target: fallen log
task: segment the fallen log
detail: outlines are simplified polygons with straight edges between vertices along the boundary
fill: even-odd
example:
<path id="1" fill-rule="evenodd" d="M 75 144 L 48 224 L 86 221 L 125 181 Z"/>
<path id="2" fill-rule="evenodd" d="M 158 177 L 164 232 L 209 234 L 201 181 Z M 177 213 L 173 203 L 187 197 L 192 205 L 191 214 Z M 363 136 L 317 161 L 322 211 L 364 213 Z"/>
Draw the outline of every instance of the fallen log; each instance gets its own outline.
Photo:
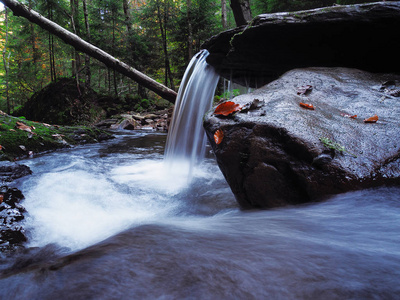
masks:
<path id="1" fill-rule="evenodd" d="M 38 25 L 52 34 L 58 37 L 66 43 L 72 46 L 77 50 L 87 54 L 103 63 L 108 67 L 111 68 L 133 80 L 174 104 L 176 97 L 176 92 L 172 90 L 123 62 L 117 59 L 106 52 L 82 39 L 78 36 L 65 29 L 54 22 L 42 16 L 42 15 L 16 0 L 1 0 L 2 3 L 13 11 L 14 15 L 21 16 Z"/>

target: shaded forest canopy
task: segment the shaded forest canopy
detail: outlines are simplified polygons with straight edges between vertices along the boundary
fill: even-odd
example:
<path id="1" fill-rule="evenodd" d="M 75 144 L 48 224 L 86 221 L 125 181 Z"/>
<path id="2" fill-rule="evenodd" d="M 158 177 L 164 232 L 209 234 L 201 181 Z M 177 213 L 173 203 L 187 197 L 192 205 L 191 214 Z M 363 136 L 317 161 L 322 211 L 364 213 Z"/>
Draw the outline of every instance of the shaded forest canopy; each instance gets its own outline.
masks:
<path id="1" fill-rule="evenodd" d="M 121 1 L 105 0 L 26 0 L 20 1 L 56 23 L 168 87 L 176 91 L 186 66 L 192 56 L 199 50 L 202 43 L 213 35 L 230 28 L 236 27 L 235 18 L 230 6 L 237 2 L 249 2 L 245 0 L 231 0 L 231 3 L 221 0 L 125 0 Z M 160 97 L 120 74 L 108 68 L 103 64 L 79 52 L 39 27 L 22 18 L 14 17 L 11 11 L 0 7 L 0 45 L 2 60 L 0 67 L 0 110 L 12 112 L 25 104 L 31 96 L 51 82 L 63 77 L 70 77 L 99 93 L 120 97 L 130 96 L 159 101 Z M 252 17 L 262 13 L 307 9 L 338 4 L 352 4 L 374 1 L 312 1 L 252 0 L 249 6 Z"/>

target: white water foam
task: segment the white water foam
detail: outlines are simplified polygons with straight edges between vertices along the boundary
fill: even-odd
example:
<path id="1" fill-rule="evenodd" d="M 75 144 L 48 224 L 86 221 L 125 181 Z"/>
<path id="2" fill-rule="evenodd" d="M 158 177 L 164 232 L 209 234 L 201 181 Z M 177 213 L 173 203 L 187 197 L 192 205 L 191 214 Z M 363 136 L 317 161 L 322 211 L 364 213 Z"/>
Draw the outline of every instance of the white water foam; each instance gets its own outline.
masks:
<path id="1" fill-rule="evenodd" d="M 75 171 L 70 170 L 65 172 L 53 173 L 48 173 L 39 177 L 39 184 L 32 186 L 26 196 L 25 207 L 29 213 L 26 225 L 33 224 L 35 230 L 31 231 L 30 246 L 43 246 L 49 243 L 56 243 L 67 247 L 73 250 L 88 246 L 110 236 L 135 224 L 141 224 L 153 221 L 167 215 L 175 207 L 165 195 L 140 191 L 139 188 L 134 188 L 135 194 L 129 191 L 119 190 L 117 185 L 102 174 L 94 175 L 81 170 Z"/>

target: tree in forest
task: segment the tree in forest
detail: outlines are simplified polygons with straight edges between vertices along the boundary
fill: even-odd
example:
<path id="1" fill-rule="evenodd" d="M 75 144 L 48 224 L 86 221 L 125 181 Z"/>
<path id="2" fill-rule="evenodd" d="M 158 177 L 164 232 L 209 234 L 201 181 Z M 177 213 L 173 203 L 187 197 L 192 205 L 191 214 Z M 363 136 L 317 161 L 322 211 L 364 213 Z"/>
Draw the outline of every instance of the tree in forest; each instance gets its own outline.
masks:
<path id="1" fill-rule="evenodd" d="M 252 19 L 252 17 L 250 5 L 250 1 L 248 0 L 231 0 L 230 6 L 231 6 L 234 15 L 235 21 L 237 26 L 247 25 Z"/>
<path id="2" fill-rule="evenodd" d="M 79 50 L 84 52 L 99 60 L 109 67 L 135 80 L 166 99 L 170 101 L 174 101 L 176 97 L 176 92 L 166 87 L 149 77 L 143 74 L 95 46 L 86 42 L 74 34 L 63 28 L 57 24 L 45 18 L 41 15 L 15 0 L 1 0 L 18 15 L 21 15 L 40 26 L 61 39 L 68 44 Z"/>
<path id="3" fill-rule="evenodd" d="M 226 0 L 119 0 L 18 0 L 44 16 L 50 18 L 62 27 L 76 34 L 91 44 L 112 54 L 113 58 L 126 63 L 134 68 L 133 79 L 137 76 L 136 70 L 147 74 L 157 81 L 166 83 L 170 87 L 178 86 L 185 69 L 191 57 L 200 50 L 200 45 L 207 39 L 219 32 L 236 26 L 235 22 L 238 11 L 242 19 L 238 24 L 246 24 L 251 18 L 251 14 L 307 9 L 336 4 L 350 4 L 373 1 L 341 0 L 253 0 L 250 7 L 241 0 L 233 0 L 227 5 Z M 22 105 L 30 96 L 53 80 L 63 77 L 75 76 L 76 80 L 82 82 L 99 92 L 121 96 L 129 94 L 136 97 L 156 99 L 158 96 L 145 89 L 143 83 L 134 83 L 119 73 L 112 70 L 110 66 L 118 63 L 105 63 L 98 59 L 90 60 L 90 55 L 86 54 L 84 59 L 80 49 L 76 50 L 45 30 L 23 18 L 15 18 L 12 11 L 8 12 L 8 32 L 5 26 L 4 9 L 0 14 L 0 38 L 3 44 L 8 33 L 7 47 L 2 47 L 3 63 L 0 64 L 0 81 L 2 92 L 0 96 L 0 109 L 7 110 L 6 81 L 8 85 L 8 97 L 11 111 L 17 106 Z M 174 98 L 174 93 L 167 92 L 167 97 Z M 162 89 L 154 82 L 155 90 Z M 6 51 L 6 66 L 4 63 L 4 51 Z"/>
<path id="4" fill-rule="evenodd" d="M 3 49 L 2 53 L 3 63 L 5 74 L 4 78 L 5 84 L 5 90 L 7 109 L 7 113 L 10 114 L 10 106 L 9 85 L 9 59 L 7 56 L 7 47 L 9 34 L 8 19 L 8 11 L 9 10 L 5 9 L 4 20 L 5 18 L 5 35 Z"/>
<path id="5" fill-rule="evenodd" d="M 88 14 L 87 4 L 87 0 L 82 0 L 83 7 L 84 19 L 86 34 L 86 41 L 90 43 L 91 41 L 90 26 Z M 85 86 L 87 89 L 91 87 L 91 75 L 90 60 L 90 56 L 87 54 L 85 54 Z"/>

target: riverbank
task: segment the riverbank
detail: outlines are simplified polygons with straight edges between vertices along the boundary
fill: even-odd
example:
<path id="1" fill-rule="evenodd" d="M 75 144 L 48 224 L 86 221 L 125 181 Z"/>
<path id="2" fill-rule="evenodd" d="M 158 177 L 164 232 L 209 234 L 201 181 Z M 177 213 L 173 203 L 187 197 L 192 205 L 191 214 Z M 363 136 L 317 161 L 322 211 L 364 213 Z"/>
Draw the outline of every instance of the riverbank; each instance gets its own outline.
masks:
<path id="1" fill-rule="evenodd" d="M 81 144 L 93 143 L 113 138 L 112 134 L 98 128 L 87 126 L 61 126 L 31 121 L 21 117 L 14 117 L 0 111 L 0 160 L 14 161 L 28 157 L 31 157 L 37 154 Z"/>

